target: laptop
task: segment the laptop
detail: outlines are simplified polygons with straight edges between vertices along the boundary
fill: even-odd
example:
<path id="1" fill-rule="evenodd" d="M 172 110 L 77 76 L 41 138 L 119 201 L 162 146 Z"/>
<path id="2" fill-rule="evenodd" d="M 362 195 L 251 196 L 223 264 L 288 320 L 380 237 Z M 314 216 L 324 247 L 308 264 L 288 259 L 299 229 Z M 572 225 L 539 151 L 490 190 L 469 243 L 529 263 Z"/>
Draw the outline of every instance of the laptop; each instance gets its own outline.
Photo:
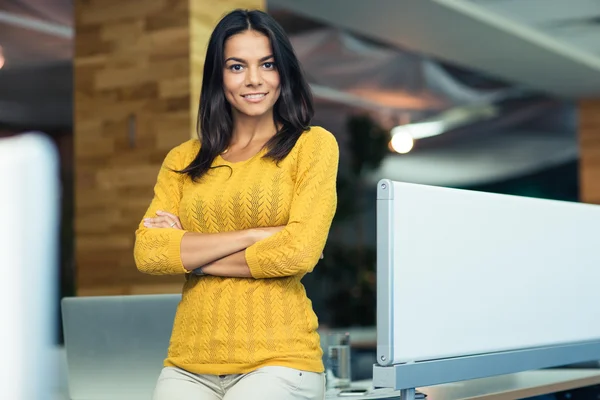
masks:
<path id="1" fill-rule="evenodd" d="M 62 310 L 69 394 L 71 400 L 131 400 L 151 398 L 166 356 L 177 306 L 182 296 L 178 294 L 155 295 L 102 296 L 92 297 L 67 297 L 62 300 Z"/>

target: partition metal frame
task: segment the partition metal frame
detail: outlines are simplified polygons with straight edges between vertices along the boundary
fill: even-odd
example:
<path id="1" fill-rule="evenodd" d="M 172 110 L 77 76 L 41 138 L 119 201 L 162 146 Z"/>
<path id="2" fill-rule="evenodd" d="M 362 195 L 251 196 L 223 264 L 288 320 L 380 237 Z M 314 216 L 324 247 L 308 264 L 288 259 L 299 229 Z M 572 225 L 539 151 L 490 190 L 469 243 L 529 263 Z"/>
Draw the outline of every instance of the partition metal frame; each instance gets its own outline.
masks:
<path id="1" fill-rule="evenodd" d="M 377 362 L 373 369 L 373 386 L 391 388 L 401 391 L 401 399 L 410 400 L 415 398 L 415 388 L 513 373 L 536 369 L 554 367 L 583 362 L 600 360 L 600 339 L 592 341 L 568 343 L 556 345 L 446 358 L 442 359 L 393 364 L 394 355 L 393 312 L 390 306 L 392 302 L 394 276 L 393 219 L 393 184 L 391 180 L 384 179 L 379 181 L 377 191 Z"/>

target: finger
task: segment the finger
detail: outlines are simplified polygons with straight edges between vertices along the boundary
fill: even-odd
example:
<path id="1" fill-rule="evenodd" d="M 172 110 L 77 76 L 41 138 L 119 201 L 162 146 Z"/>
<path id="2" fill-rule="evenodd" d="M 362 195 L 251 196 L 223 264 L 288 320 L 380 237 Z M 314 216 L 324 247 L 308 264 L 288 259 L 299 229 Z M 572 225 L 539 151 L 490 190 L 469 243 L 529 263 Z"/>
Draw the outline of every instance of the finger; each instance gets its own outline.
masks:
<path id="1" fill-rule="evenodd" d="M 172 216 L 168 217 L 171 219 L 171 223 L 174 222 L 176 224 L 171 227 L 179 229 L 183 230 L 182 224 L 177 216 L 172 215 Z"/>
<path id="2" fill-rule="evenodd" d="M 164 217 L 156 217 L 152 218 L 149 218 L 144 220 L 144 224 L 146 227 L 153 228 L 164 228 L 168 227 L 168 223 Z"/>
<path id="3" fill-rule="evenodd" d="M 180 218 L 175 215 L 158 209 L 157 214 L 166 218 L 169 222 L 169 226 L 173 228 L 183 229 L 181 223 L 179 219 Z"/>
<path id="4" fill-rule="evenodd" d="M 161 227 L 164 228 L 173 228 L 176 224 L 173 223 L 176 221 L 171 221 L 170 219 L 166 217 L 162 217 L 161 220 Z"/>
<path id="5" fill-rule="evenodd" d="M 161 219 L 154 218 L 152 219 L 144 222 L 144 226 L 150 228 L 161 228 L 166 227 L 168 226 L 166 222 L 165 221 Z"/>
<path id="6" fill-rule="evenodd" d="M 169 217 L 165 217 L 166 222 L 169 228 L 178 229 L 179 229 L 178 225 L 178 221 L 173 219 Z"/>

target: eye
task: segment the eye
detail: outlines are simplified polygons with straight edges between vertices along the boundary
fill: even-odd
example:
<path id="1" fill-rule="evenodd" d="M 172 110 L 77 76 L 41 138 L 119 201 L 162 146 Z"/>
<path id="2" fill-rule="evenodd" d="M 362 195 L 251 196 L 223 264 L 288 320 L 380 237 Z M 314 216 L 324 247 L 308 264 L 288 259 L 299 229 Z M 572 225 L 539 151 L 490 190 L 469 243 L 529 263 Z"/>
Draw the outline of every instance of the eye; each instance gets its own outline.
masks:
<path id="1" fill-rule="evenodd" d="M 275 63 L 273 62 L 267 62 L 263 64 L 263 67 L 266 69 L 274 69 L 275 67 Z"/>
<path id="2" fill-rule="evenodd" d="M 239 72 L 243 70 L 243 66 L 240 64 L 229 65 L 229 69 L 234 72 Z"/>

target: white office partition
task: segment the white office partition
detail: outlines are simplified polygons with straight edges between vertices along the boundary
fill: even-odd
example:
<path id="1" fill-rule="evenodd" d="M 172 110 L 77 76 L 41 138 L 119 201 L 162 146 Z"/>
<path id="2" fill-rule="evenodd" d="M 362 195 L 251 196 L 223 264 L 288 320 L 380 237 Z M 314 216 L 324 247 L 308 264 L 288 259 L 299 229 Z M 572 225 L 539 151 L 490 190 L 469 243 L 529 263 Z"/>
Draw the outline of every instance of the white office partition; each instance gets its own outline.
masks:
<path id="1" fill-rule="evenodd" d="M 374 369 L 375 384 L 401 389 L 591 360 L 600 358 L 600 206 L 495 194 L 381 180 L 378 185 L 377 204 L 377 272 L 378 276 L 377 297 L 378 365 Z"/>
<path id="2" fill-rule="evenodd" d="M 57 155 L 50 141 L 41 134 L 26 134 L 15 137 L 0 139 L 0 208 L 2 212 L 0 227 L 0 266 L 2 273 L 0 284 L 0 324 L 2 328 L 2 339 L 0 343 L 0 352 L 4 357 L 0 372 L 0 399 L 52 399 L 51 389 L 55 380 L 56 366 L 52 364 L 53 348 L 56 343 L 57 292 L 58 274 L 58 210 L 59 201 L 58 184 L 59 176 Z"/>

